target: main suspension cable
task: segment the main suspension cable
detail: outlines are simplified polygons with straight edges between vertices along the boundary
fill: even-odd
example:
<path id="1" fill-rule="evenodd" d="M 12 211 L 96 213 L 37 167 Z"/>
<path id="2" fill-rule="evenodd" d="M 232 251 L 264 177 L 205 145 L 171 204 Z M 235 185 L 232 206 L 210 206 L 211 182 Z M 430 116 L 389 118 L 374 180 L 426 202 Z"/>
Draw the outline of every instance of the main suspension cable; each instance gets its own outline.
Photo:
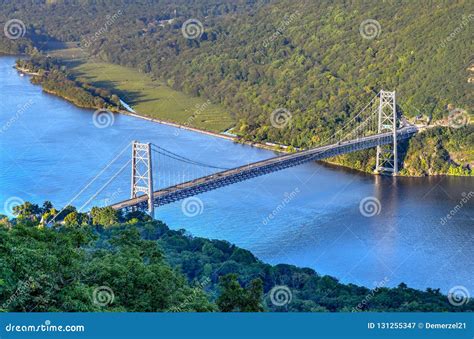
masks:
<path id="1" fill-rule="evenodd" d="M 212 165 L 196 161 L 185 157 L 170 151 L 154 144 L 150 144 L 152 145 L 152 151 L 153 151 L 167 157 L 171 158 L 175 160 L 193 165 L 209 168 L 221 170 L 227 170 L 230 168 L 226 168 Z"/>

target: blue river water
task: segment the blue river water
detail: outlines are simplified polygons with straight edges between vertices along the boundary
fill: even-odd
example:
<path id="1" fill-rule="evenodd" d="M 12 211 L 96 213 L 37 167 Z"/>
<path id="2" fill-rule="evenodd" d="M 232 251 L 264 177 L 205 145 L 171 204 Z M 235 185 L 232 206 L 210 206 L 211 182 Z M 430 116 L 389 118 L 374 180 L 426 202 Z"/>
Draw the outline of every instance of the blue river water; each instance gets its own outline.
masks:
<path id="1" fill-rule="evenodd" d="M 474 295 L 474 198 L 469 194 L 473 189 L 473 179 L 460 177 L 418 178 L 397 178 L 373 176 L 344 169 L 310 163 L 203 194 L 194 199 L 159 207 L 156 212 L 156 218 L 163 220 L 173 229 L 183 229 L 196 236 L 226 240 L 251 251 L 261 260 L 272 264 L 283 263 L 312 268 L 321 274 L 331 275 L 341 280 L 370 287 L 377 285 L 396 286 L 402 281 L 415 288 L 441 288 L 445 293 L 455 286 L 464 286 Z M 133 140 L 150 142 L 190 158 L 222 167 L 231 167 L 274 156 L 273 152 L 234 143 L 230 141 L 122 115 L 94 118 L 93 111 L 78 108 L 60 98 L 44 93 L 40 87 L 31 84 L 28 76 L 22 77 L 13 67 L 14 57 L 0 57 L 0 213 L 9 214 L 12 205 L 20 201 L 42 202 L 50 199 L 58 208 L 70 203 L 85 210 L 96 204 L 100 206 L 128 198 L 130 187 L 130 149 L 126 146 Z M 186 175 L 176 163 L 166 162 L 161 155 L 155 158 L 155 185 L 161 187 L 180 180 Z M 123 171 L 104 190 L 88 203 L 89 199 L 123 167 Z M 371 217 L 370 201 L 380 202 Z M 367 210 L 360 210 L 361 202 L 368 200 Z M 112 165 L 106 167 L 122 150 L 122 154 Z M 205 170 L 195 170 L 194 175 L 205 174 Z M 442 219 L 450 214 L 450 219 Z"/>

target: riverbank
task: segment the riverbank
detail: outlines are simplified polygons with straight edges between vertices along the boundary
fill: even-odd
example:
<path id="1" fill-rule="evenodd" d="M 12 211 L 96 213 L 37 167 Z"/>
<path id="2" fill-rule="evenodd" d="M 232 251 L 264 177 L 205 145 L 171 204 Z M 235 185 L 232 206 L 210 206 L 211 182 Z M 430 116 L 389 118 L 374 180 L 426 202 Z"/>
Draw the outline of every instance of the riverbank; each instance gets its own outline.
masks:
<path id="1" fill-rule="evenodd" d="M 460 282 L 468 288 L 472 288 L 472 249 L 464 247 L 465 255 L 461 257 L 456 250 L 463 247 L 469 237 L 471 212 L 467 205 L 441 228 L 440 222 L 463 198 L 462 194 L 471 183 L 469 178 L 388 178 L 363 175 L 340 167 L 331 169 L 314 163 L 308 163 L 210 192 L 187 200 L 200 204 L 196 214 L 191 217 L 183 201 L 159 207 L 156 217 L 177 230 L 182 229 L 198 237 L 226 240 L 250 251 L 263 261 L 272 264 L 284 263 L 313 268 L 321 274 L 340 278 L 341 282 L 369 286 L 387 276 L 391 287 L 402 281 L 416 288 L 439 287 L 445 292 Z M 91 111 L 81 109 L 42 91 L 41 87 L 32 85 L 27 77 L 21 77 L 12 68 L 13 58 L 0 60 L 0 91 L 4 96 L 0 126 L 10 126 L 2 132 L 3 158 L 14 160 L 11 168 L 5 168 L 1 173 L 4 185 L 0 185 L 0 195 L 4 202 L 12 196 L 41 205 L 45 199 L 58 206 L 72 204 L 79 206 L 87 205 L 84 210 L 129 198 L 130 177 L 126 163 L 131 157 L 125 146 L 132 140 L 152 142 L 166 149 L 207 164 L 228 168 L 268 158 L 272 153 L 253 147 L 247 147 L 222 139 L 117 114 L 111 128 L 93 128 Z M 179 162 L 154 156 L 157 187 L 168 186 L 181 181 L 179 174 L 187 167 Z M 371 218 L 360 215 L 360 202 L 367 197 L 376 197 L 380 203 L 380 213 Z M 124 155 L 96 180 L 71 204 L 71 199 L 123 149 Z M 126 169 L 87 206 L 89 199 L 123 167 Z M 392 277 L 386 266 L 376 265 L 378 258 L 384 258 L 389 269 L 397 269 L 397 275 Z M 446 263 L 436 275 L 432 270 L 441 262 Z M 413 246 L 418 250 L 405 262 Z M 18 112 L 18 108 L 29 102 L 33 103 Z M 211 173 L 205 170 L 191 175 Z M 224 269 L 233 268 L 230 261 Z M 413 267 L 417 267 L 417 274 L 413 276 Z M 440 242 L 451 246 L 437 246 Z"/>
<path id="2" fill-rule="evenodd" d="M 77 80 L 109 91 L 116 95 L 140 115 L 202 130 L 220 133 L 234 126 L 234 120 L 228 111 L 222 106 L 201 97 L 193 96 L 174 90 L 162 80 L 155 78 L 131 68 L 100 61 L 95 59 L 67 60 L 60 59 L 61 64 L 65 66 L 68 73 Z"/>
<path id="3" fill-rule="evenodd" d="M 285 149 L 289 146 L 280 145 L 282 146 L 272 146 L 259 143 L 252 142 L 246 141 L 242 139 L 221 133 L 218 133 L 197 128 L 179 124 L 172 122 L 149 117 L 135 113 L 129 112 L 125 110 L 121 110 L 116 113 L 118 113 L 149 121 L 160 124 L 170 126 L 181 129 L 220 138 L 242 144 L 263 149 L 274 151 L 280 153 L 290 153 Z"/>
<path id="4" fill-rule="evenodd" d="M 120 105 L 119 98 L 110 92 L 79 81 L 71 77 L 64 71 L 63 66 L 59 65 L 48 58 L 42 57 L 33 57 L 30 59 L 20 59 L 16 61 L 15 67 L 20 74 L 25 74 L 30 75 L 32 84 L 40 85 L 45 92 L 62 98 L 72 103 L 78 107 L 88 109 L 106 109 L 112 111 L 118 111 Z"/>
<path id="5" fill-rule="evenodd" d="M 36 76 L 41 74 L 38 72 L 34 72 L 28 69 L 23 68 L 18 66 L 19 65 L 15 65 L 15 69 L 16 69 L 22 73 L 27 75 Z"/>
<path id="6" fill-rule="evenodd" d="M 135 117 L 141 119 L 186 130 L 204 134 L 251 146 L 286 154 L 288 146 L 284 145 L 268 144 L 258 143 L 244 140 L 236 136 L 232 136 L 223 132 L 219 133 L 201 128 L 191 126 L 186 123 L 182 124 L 175 122 L 154 117 L 136 111 L 135 107 L 132 112 L 122 109 L 117 109 L 109 105 L 108 109 L 112 112 Z M 88 109 L 102 109 L 102 107 L 94 105 L 81 103 L 78 100 L 59 91 L 45 86 L 40 80 L 31 82 L 41 85 L 43 90 L 47 93 L 62 98 L 78 107 Z M 44 70 L 43 73 L 22 67 L 17 64 L 15 67 L 21 73 L 35 77 L 37 77 L 48 74 L 49 70 Z M 86 85 L 82 83 L 82 88 Z M 75 79 L 76 83 L 79 80 Z"/>
<path id="7" fill-rule="evenodd" d="M 452 160 L 446 162 L 436 169 L 434 166 L 439 161 L 433 156 L 443 156 L 436 149 L 440 144 L 432 141 L 433 137 L 446 139 L 445 133 L 432 134 L 432 130 L 437 129 L 449 130 L 449 127 L 441 127 L 426 129 L 418 135 L 413 138 L 417 140 L 414 147 L 412 143 L 408 143 L 408 147 L 405 166 L 398 174 L 398 176 L 414 177 L 433 176 L 472 176 L 472 171 L 467 167 L 457 164 Z M 107 108 L 115 113 L 126 115 L 156 123 L 215 137 L 258 148 L 273 151 L 279 153 L 290 153 L 288 146 L 271 143 L 261 143 L 245 140 L 237 136 L 233 136 L 223 132 L 216 132 L 191 126 L 187 123 L 183 124 L 150 116 L 136 111 L 132 112 L 109 105 Z M 361 160 L 359 155 L 356 153 L 335 157 L 337 158 L 321 161 L 337 166 L 370 174 L 374 174 L 372 169 L 374 165 L 375 161 L 373 157 L 366 157 Z M 85 105 L 70 97 L 54 89 L 42 86 L 44 91 L 62 98 L 72 103 L 78 107 L 93 109 L 102 109 L 101 107 L 92 105 Z M 18 70 L 38 78 L 38 72 L 32 72 L 31 70 L 17 67 Z M 418 154 L 420 149 L 426 153 L 421 159 Z M 434 159 L 427 162 L 422 159 L 425 157 Z M 448 140 L 444 140 L 442 144 L 448 144 Z M 452 143 L 459 144 L 459 140 Z M 431 147 L 432 151 L 426 152 Z M 121 100 L 117 95 L 117 101 Z M 460 139 L 452 135 L 452 138 Z M 116 95 L 110 93 L 109 96 Z M 419 142 L 422 146 L 418 146 Z M 40 81 L 38 84 L 42 85 Z"/>
<path id="8" fill-rule="evenodd" d="M 38 80 L 45 91 L 63 98 L 82 108 L 99 109 L 107 108 L 111 111 L 182 129 L 204 134 L 255 147 L 282 153 L 288 153 L 300 150 L 289 146 L 272 143 L 253 142 L 226 132 L 230 128 L 216 129 L 218 125 L 212 124 L 213 128 L 206 128 L 212 126 L 201 122 L 206 120 L 208 112 L 213 111 L 213 120 L 217 118 L 216 111 L 212 110 L 212 104 L 208 101 L 195 104 L 193 112 L 186 108 L 187 104 L 177 110 L 169 102 L 161 108 L 166 109 L 173 107 L 173 114 L 156 113 L 148 102 L 161 102 L 165 100 L 175 100 L 175 92 L 171 93 L 169 88 L 165 90 L 165 86 L 146 79 L 144 75 L 136 76 L 131 70 L 121 66 L 111 65 L 107 66 L 113 71 L 113 80 L 107 89 L 96 87 L 84 82 L 86 78 L 93 81 L 96 86 L 102 86 L 104 77 L 97 74 L 97 67 L 91 69 L 91 64 L 81 68 L 85 73 L 81 73 L 78 69 L 71 71 L 75 75 L 70 82 L 90 97 L 85 102 L 80 102 L 66 93 L 75 91 L 64 91 L 62 86 L 55 86 L 55 80 L 50 82 L 50 86 L 46 86 Z M 434 136 L 427 138 L 423 137 L 430 131 L 426 131 L 414 137 L 415 143 L 410 140 L 407 145 L 409 156 L 404 168 L 399 172 L 399 176 L 423 176 L 438 175 L 471 176 L 474 162 L 474 155 L 469 155 L 469 144 L 464 141 L 457 141 L 445 140 L 441 143 L 445 154 L 436 151 L 440 144 L 433 141 Z M 340 166 L 372 174 L 375 161 L 371 152 L 358 153 L 341 156 L 324 161 Z M 137 89 L 135 96 L 142 95 L 145 91 L 141 86 L 145 85 L 149 88 L 146 97 L 147 105 L 133 105 L 132 112 L 120 108 L 122 99 L 118 96 L 129 96 L 130 89 Z M 39 74 L 43 73 L 23 67 L 16 67 L 20 71 L 24 71 L 34 76 L 33 79 L 40 79 Z M 124 70 L 130 76 L 135 75 L 137 83 L 132 83 L 129 78 L 123 85 Z M 432 159 L 427 162 L 417 156 L 426 149 L 433 149 L 425 155 Z M 103 99 L 100 105 L 95 105 L 98 95 Z M 444 139 L 450 132 L 439 133 Z M 62 70 L 64 66 L 54 65 L 58 70 Z M 158 117 L 162 115 L 170 117 L 165 119 Z M 184 100 L 191 100 L 186 96 Z M 159 97 L 165 93 L 165 97 Z M 225 123 L 221 127 L 229 125 Z M 446 129 L 450 127 L 439 127 Z M 162 94 L 156 96 L 158 92 Z M 91 97 L 91 88 L 93 92 Z M 468 157 L 464 157 L 466 153 Z"/>

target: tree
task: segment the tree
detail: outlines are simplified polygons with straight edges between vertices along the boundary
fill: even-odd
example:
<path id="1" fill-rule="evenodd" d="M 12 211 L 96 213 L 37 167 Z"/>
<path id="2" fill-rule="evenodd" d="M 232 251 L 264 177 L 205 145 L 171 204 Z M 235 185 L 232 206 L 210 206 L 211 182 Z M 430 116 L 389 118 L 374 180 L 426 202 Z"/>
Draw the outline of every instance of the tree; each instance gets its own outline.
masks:
<path id="1" fill-rule="evenodd" d="M 92 218 L 92 224 L 95 225 L 109 226 L 115 224 L 117 224 L 120 220 L 120 212 L 113 209 L 113 208 L 109 206 L 107 207 L 102 207 L 104 208 L 97 207 L 93 207 L 90 213 L 90 214 Z"/>
<path id="2" fill-rule="evenodd" d="M 244 291 L 238 282 L 236 274 L 227 274 L 227 275 L 220 277 L 219 285 L 222 290 L 221 294 L 216 301 L 220 311 L 225 312 L 229 312 L 238 311 L 240 307 L 242 298 Z"/>
<path id="3" fill-rule="evenodd" d="M 75 211 L 70 213 L 64 218 L 64 222 L 66 226 L 78 226 L 82 224 L 82 215 L 81 215 L 77 212 Z"/>
<path id="4" fill-rule="evenodd" d="M 261 279 L 255 279 L 250 282 L 250 286 L 246 290 L 247 296 L 244 303 L 240 309 L 244 312 L 263 312 L 263 307 L 261 302 L 263 294 L 263 283 Z"/>
<path id="5" fill-rule="evenodd" d="M 53 204 L 49 201 L 45 201 L 42 206 L 42 213 L 44 213 L 49 212 L 52 208 L 53 210 Z"/>
<path id="6" fill-rule="evenodd" d="M 191 287 L 184 277 L 166 263 L 155 241 L 143 240 L 136 227 L 127 226 L 100 231 L 102 238 L 98 240 L 97 229 L 87 225 L 82 227 L 69 227 L 58 224 L 54 227 L 39 228 L 26 225 L 18 219 L 16 224 L 10 228 L 0 227 L 0 296 L 2 311 L 34 312 L 80 311 L 84 312 L 99 311 L 164 311 L 172 309 L 183 311 L 216 311 L 216 306 L 210 302 L 202 288 Z M 107 244 L 106 248 L 102 248 L 103 241 Z"/>
<path id="7" fill-rule="evenodd" d="M 58 212 L 54 207 L 50 207 L 52 208 L 45 210 L 43 207 L 43 212 L 41 220 L 42 224 L 47 224 L 51 222 L 57 216 Z"/>
<path id="8" fill-rule="evenodd" d="M 55 221 L 59 221 L 64 219 L 67 215 L 73 212 L 77 212 L 76 207 L 69 205 L 65 207 L 56 215 L 55 216 Z"/>
<path id="9" fill-rule="evenodd" d="M 241 287 L 236 274 L 228 274 L 221 277 L 219 285 L 222 291 L 222 292 L 217 300 L 217 304 L 221 312 L 262 312 L 263 308 L 261 302 L 263 295 L 263 282 L 259 279 L 255 279 L 251 281 L 250 286 L 246 289 Z"/>
<path id="10" fill-rule="evenodd" d="M 33 204 L 29 202 L 24 202 L 23 204 L 16 206 L 13 207 L 13 214 L 19 218 L 20 219 L 28 219 L 32 221 L 36 220 L 41 212 L 41 210 L 37 204 Z"/>

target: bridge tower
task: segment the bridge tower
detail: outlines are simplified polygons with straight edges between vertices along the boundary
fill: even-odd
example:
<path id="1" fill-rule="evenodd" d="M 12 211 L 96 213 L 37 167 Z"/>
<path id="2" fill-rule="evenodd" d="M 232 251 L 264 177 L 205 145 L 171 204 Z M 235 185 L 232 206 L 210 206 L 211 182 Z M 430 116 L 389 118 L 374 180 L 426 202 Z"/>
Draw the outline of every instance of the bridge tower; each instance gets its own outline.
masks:
<path id="1" fill-rule="evenodd" d="M 378 119 L 378 134 L 382 133 L 393 132 L 393 144 L 381 146 L 377 146 L 377 153 L 375 173 L 379 174 L 382 173 L 390 173 L 395 176 L 398 172 L 397 136 L 397 120 L 396 105 L 395 92 L 390 92 L 382 90 L 379 94 Z"/>
<path id="2" fill-rule="evenodd" d="M 141 192 L 148 196 L 148 213 L 154 218 L 153 189 L 153 182 L 151 152 L 151 143 L 141 143 L 133 140 L 132 145 L 132 160 L 131 183 L 131 199 L 136 198 Z"/>

